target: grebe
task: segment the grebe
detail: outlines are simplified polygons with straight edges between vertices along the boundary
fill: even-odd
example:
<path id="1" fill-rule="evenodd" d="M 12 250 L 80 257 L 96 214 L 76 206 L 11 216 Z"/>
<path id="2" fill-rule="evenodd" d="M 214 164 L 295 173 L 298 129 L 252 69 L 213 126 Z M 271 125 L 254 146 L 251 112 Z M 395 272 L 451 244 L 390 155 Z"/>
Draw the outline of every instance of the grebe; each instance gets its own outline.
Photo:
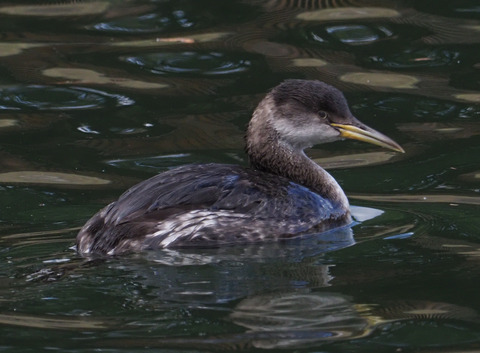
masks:
<path id="1" fill-rule="evenodd" d="M 247 128 L 246 148 L 251 168 L 220 164 L 186 165 L 161 173 L 130 188 L 116 201 L 103 208 L 86 223 L 77 235 L 77 251 L 82 254 L 104 254 L 113 255 L 127 252 L 172 247 L 215 247 L 234 244 L 261 242 L 291 238 L 304 234 L 321 232 L 349 224 L 351 219 L 347 197 L 333 177 L 304 154 L 304 149 L 314 145 L 346 138 L 361 140 L 400 152 L 405 152 L 396 142 L 360 122 L 351 113 L 344 95 L 337 89 L 321 81 L 301 80 L 287 80 L 270 91 L 256 108 Z"/>

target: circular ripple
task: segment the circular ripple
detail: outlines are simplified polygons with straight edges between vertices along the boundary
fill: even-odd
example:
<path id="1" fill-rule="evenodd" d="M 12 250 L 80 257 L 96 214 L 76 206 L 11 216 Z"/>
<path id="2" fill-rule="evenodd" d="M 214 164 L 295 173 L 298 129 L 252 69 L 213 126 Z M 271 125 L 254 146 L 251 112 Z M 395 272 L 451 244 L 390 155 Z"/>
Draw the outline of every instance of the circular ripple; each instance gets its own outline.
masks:
<path id="1" fill-rule="evenodd" d="M 380 40 L 384 40 L 393 37 L 393 32 L 389 29 L 383 26 L 351 25 L 348 24 L 344 25 L 338 25 L 312 28 L 307 34 L 307 38 L 310 42 L 321 43 L 325 42 L 330 43 L 340 43 L 350 45 L 360 45 L 371 44 Z"/>
<path id="2" fill-rule="evenodd" d="M 376 28 L 371 28 L 364 25 L 338 25 L 336 26 L 330 26 L 326 28 L 326 32 L 332 37 L 341 42 L 345 44 L 357 45 L 360 44 L 368 44 L 389 36 L 391 36 L 391 32 L 381 31 Z"/>
<path id="3" fill-rule="evenodd" d="M 291 44 L 298 45 L 313 45 L 318 46 L 341 45 L 356 46 L 369 45 L 393 39 L 396 35 L 396 31 L 388 26 L 369 24 L 332 24 L 330 25 L 314 25 L 291 30 L 279 36 L 278 40 Z"/>
<path id="4" fill-rule="evenodd" d="M 152 13 L 134 17 L 128 17 L 114 20 L 114 21 L 98 23 L 87 27 L 89 29 L 105 32 L 118 33 L 156 33 L 168 30 L 178 30 L 184 28 L 192 27 L 195 23 L 186 17 L 184 11 L 176 11 L 168 16 L 162 16 L 156 13 Z"/>
<path id="5" fill-rule="evenodd" d="M 133 104 L 135 102 L 126 96 L 112 94 L 87 88 L 75 87 L 68 88 L 34 85 L 29 86 L 20 86 L 4 88 L 0 88 L 0 110 L 67 110 L 90 109 L 97 109 L 109 106 L 124 106 Z"/>
<path id="6" fill-rule="evenodd" d="M 188 51 L 186 52 L 170 52 L 154 53 L 136 56 L 121 57 L 121 60 L 138 66 L 153 73 L 161 75 L 192 75 L 209 76 L 238 74 L 247 71 L 252 65 L 252 61 L 243 57 L 237 56 L 233 54 L 228 54 L 217 52 L 200 52 Z"/>
<path id="7" fill-rule="evenodd" d="M 210 28 L 217 27 L 222 24 L 228 24 L 242 22 L 251 19 L 256 18 L 257 12 L 253 6 L 242 4 L 238 4 L 231 2 L 215 2 L 215 4 L 207 5 L 202 1 L 196 2 L 192 2 L 184 3 L 180 6 L 173 5 L 169 2 L 166 4 L 156 4 L 157 9 L 151 12 L 114 19 L 110 21 L 97 23 L 86 27 L 90 30 L 115 34 L 131 34 L 172 32 L 178 32 L 195 29 Z"/>

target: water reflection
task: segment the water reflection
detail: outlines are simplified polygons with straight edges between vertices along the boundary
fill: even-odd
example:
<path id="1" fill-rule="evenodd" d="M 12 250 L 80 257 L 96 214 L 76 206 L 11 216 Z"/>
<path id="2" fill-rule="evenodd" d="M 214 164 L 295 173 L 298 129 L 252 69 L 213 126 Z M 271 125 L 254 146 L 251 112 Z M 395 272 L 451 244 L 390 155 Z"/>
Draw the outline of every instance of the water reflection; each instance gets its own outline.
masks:
<path id="1" fill-rule="evenodd" d="M 316 234 L 311 234 L 287 241 L 262 244 L 254 244 L 241 247 L 230 247 L 215 249 L 205 249 L 201 252 L 185 250 L 165 249 L 160 251 L 150 252 L 146 254 L 147 258 L 151 261 L 165 265 L 173 266 L 205 265 L 207 264 L 227 262 L 246 261 L 255 263 L 274 262 L 278 259 L 289 259 L 289 262 L 300 262 L 305 258 L 332 251 L 344 248 L 355 244 L 352 227 L 344 227 L 342 228 L 333 230 L 326 233 Z M 228 297 L 240 297 L 242 293 L 230 293 Z M 238 279 L 243 278 L 243 275 L 237 274 Z M 218 300 L 223 302 L 221 295 Z M 248 281 L 247 276 L 243 280 Z"/>
<path id="2" fill-rule="evenodd" d="M 208 0 L 202 0 L 200 1 L 175 1 L 177 2 L 161 1 L 149 2 L 149 5 L 141 4 L 145 10 L 138 15 L 131 11 L 139 5 L 135 3 L 130 5 L 130 11 L 125 11 L 124 15 L 109 21 L 104 21 L 87 26 L 86 28 L 93 31 L 104 32 L 111 34 L 128 34 L 133 35 L 168 32 L 184 32 L 188 30 L 195 30 L 209 28 L 227 23 L 236 23 L 256 16 L 255 8 L 246 3 L 240 3 L 232 2 L 224 3 L 212 2 Z"/>
<path id="3" fill-rule="evenodd" d="M 388 345 L 403 335 L 399 332 L 414 327 L 419 334 L 433 337 L 453 323 L 460 336 L 456 336 L 455 342 L 467 342 L 474 337 L 479 320 L 477 312 L 467 306 L 429 301 L 405 301 L 394 299 L 403 295 L 386 296 L 382 302 L 370 296 L 390 279 L 397 281 L 402 261 L 411 260 L 417 274 L 426 269 L 418 265 L 419 257 L 399 252 L 405 239 L 382 240 L 385 234 L 392 234 L 392 228 L 373 236 L 386 222 L 378 217 L 396 218 L 393 212 L 357 207 L 351 209 L 364 228 L 352 227 L 362 242 L 353 248 L 352 228 L 347 228 L 317 237 L 305 238 L 283 244 L 278 243 L 217 249 L 179 250 L 170 249 L 111 259 L 98 259 L 85 263 L 70 252 L 53 254 L 46 248 L 39 253 L 39 247 L 62 241 L 61 232 L 20 234 L 7 238 L 11 242 L 9 254 L 14 255 L 26 248 L 37 249 L 36 254 L 42 258 L 43 268 L 29 275 L 29 286 L 25 288 L 20 299 L 29 298 L 29 306 L 55 308 L 50 315 L 22 315 L 5 312 L 0 317 L 6 326 L 35 327 L 45 330 L 71 330 L 78 339 L 88 330 L 89 344 L 104 348 L 136 349 L 145 346 L 178 349 L 218 349 L 225 351 L 239 348 L 296 349 L 321 346 L 327 343 L 340 342 L 350 345 L 353 339 L 364 339 L 363 343 Z M 392 265 L 382 260 L 387 256 L 379 253 L 385 249 L 375 249 L 376 238 L 391 248 Z M 30 258 L 24 258 L 22 272 L 38 265 Z M 359 266 L 352 274 L 348 252 Z M 413 343 L 415 339 L 407 337 L 400 341 Z M 107 332 L 116 332 L 119 336 L 112 337 Z M 70 236 L 63 238 L 63 242 L 72 240 Z M 18 259 L 14 271 L 20 270 Z M 400 336 L 391 336 L 390 332 L 397 332 Z M 466 248 L 455 247 L 464 253 Z M 351 280 L 355 285 L 344 285 Z M 366 269 L 363 260 L 369 264 Z"/>
<path id="4" fill-rule="evenodd" d="M 173 11 L 169 16 L 157 13 L 149 13 L 134 17 L 128 17 L 119 19 L 109 22 L 98 23 L 87 27 L 89 29 L 114 33 L 127 33 L 131 34 L 140 33 L 155 33 L 170 30 L 178 30 L 184 28 L 189 28 L 195 25 L 195 22 L 188 18 L 187 17 L 184 11 L 179 10 L 177 11 Z"/>
<path id="5" fill-rule="evenodd" d="M 124 77 L 112 77 L 108 76 L 103 73 L 92 70 L 80 68 L 69 68 L 58 67 L 52 68 L 45 69 L 42 73 L 44 76 L 63 80 L 56 83 L 64 83 L 64 80 L 72 80 L 77 84 L 90 84 L 97 85 L 118 86 L 127 88 L 142 89 L 156 89 L 167 88 L 168 84 L 137 80 Z M 125 103 L 133 104 L 133 101 L 126 98 Z M 130 104 L 121 104 L 125 106 Z"/>
<path id="6" fill-rule="evenodd" d="M 420 81 L 416 76 L 410 75 L 399 74 L 391 73 L 384 73 L 376 72 L 378 73 L 364 72 L 353 72 L 342 75 L 340 78 L 343 81 L 369 86 L 372 87 L 404 89 L 413 89 L 418 88 L 417 85 Z"/>
<path id="7" fill-rule="evenodd" d="M 342 294 L 322 291 L 316 292 L 297 291 L 287 293 L 256 296 L 241 301 L 235 308 L 229 318 L 237 324 L 246 327 L 253 336 L 252 345 L 258 348 L 276 348 L 299 347 L 317 342 L 356 339 L 370 335 L 380 326 L 407 319 L 427 322 L 431 319 L 437 318 L 479 321 L 479 316 L 474 310 L 445 303 L 423 302 L 393 302 L 382 305 L 354 303 L 351 298 Z M 257 337 L 252 333 L 264 333 Z"/>
<path id="8" fill-rule="evenodd" d="M 457 51 L 438 48 L 422 48 L 418 49 L 408 48 L 398 53 L 390 53 L 387 55 L 376 55 L 368 57 L 368 60 L 373 64 L 373 68 L 407 69 L 443 67 L 460 64 L 460 53 Z"/>
<path id="9" fill-rule="evenodd" d="M 375 317 L 362 316 L 367 312 L 363 306 L 352 304 L 352 299 L 338 293 L 322 292 L 313 293 L 300 291 L 251 297 L 240 302 L 230 315 L 230 319 L 236 324 L 248 328 L 250 333 L 264 333 L 258 337 L 252 334 L 252 343 L 254 347 L 267 349 L 278 348 L 299 347 L 321 341 L 342 340 L 362 337 L 371 333 L 379 320 Z"/>
<path id="10" fill-rule="evenodd" d="M 17 16 L 48 17 L 79 16 L 100 14 L 106 11 L 110 7 L 110 3 L 107 1 L 95 1 L 89 2 L 77 2 L 53 4 L 27 5 L 22 5 L 6 6 L 0 7 L 0 13 Z"/>
<path id="11" fill-rule="evenodd" d="M 117 41 L 110 44 L 112 46 L 117 47 L 138 48 L 161 47 L 169 46 L 174 45 L 206 43 L 214 41 L 219 40 L 232 34 L 228 32 L 206 32 L 208 33 L 192 34 L 187 36 L 175 37 L 163 37 L 151 39 L 146 39 L 123 41 Z"/>
<path id="12" fill-rule="evenodd" d="M 401 159 L 402 157 L 397 154 L 386 152 L 381 151 L 379 152 L 360 153 L 345 155 L 340 155 L 328 157 L 315 157 L 315 152 L 310 153 L 313 155 L 313 160 L 324 168 L 327 169 L 350 168 L 387 163 L 394 159 Z"/>
<path id="13" fill-rule="evenodd" d="M 298 19 L 309 21 L 324 21 L 328 20 L 332 21 L 339 20 L 351 20 L 375 18 L 388 18 L 400 16 L 400 12 L 390 8 L 384 7 L 367 7 L 369 6 L 355 7 L 340 6 L 337 8 L 327 8 L 314 11 L 305 12 L 297 15 Z"/>
<path id="14" fill-rule="evenodd" d="M 242 257 L 208 264 L 192 262 L 185 267 L 151 265 L 149 272 L 144 264 L 135 265 L 132 261 L 107 264 L 111 269 L 115 269 L 130 288 L 124 293 L 127 307 L 157 312 L 156 316 L 145 320 L 141 324 L 133 322 L 130 326 L 142 331 L 136 334 L 126 333 L 130 338 L 107 338 L 95 343 L 105 347 L 148 347 L 190 348 L 231 350 L 239 347 L 248 348 L 253 347 L 267 349 L 312 347 L 327 343 L 343 341 L 347 344 L 355 344 L 352 339 L 371 337 L 365 343 L 381 342 L 386 345 L 396 338 L 384 333 L 414 327 L 424 335 L 437 334 L 452 324 L 461 336 L 455 340 L 467 342 L 475 338 L 475 331 L 480 322 L 479 314 L 471 308 L 445 302 L 423 301 L 386 300 L 378 302 L 364 302 L 337 291 L 325 290 L 333 278 L 332 271 L 335 267 L 320 256 L 315 256 L 312 260 L 292 263 L 286 268 L 277 261 L 257 263 Z M 209 325 L 204 327 L 200 336 L 184 335 L 179 338 L 164 335 L 169 324 L 179 328 L 191 325 L 189 317 L 198 311 L 210 317 Z M 232 334 L 220 329 L 218 325 L 234 324 L 246 330 Z M 143 333 L 145 326 L 152 330 L 160 324 L 160 331 L 155 339 Z M 412 337 L 404 339 L 413 345 L 416 339 Z M 222 274 L 236 280 L 226 282 Z M 239 301 L 233 294 L 242 294 Z M 188 309 L 182 304 L 188 302 Z"/>
<path id="15" fill-rule="evenodd" d="M 480 126 L 474 123 L 464 122 L 443 123 L 437 122 L 432 122 L 428 123 L 409 123 L 399 124 L 398 129 L 407 135 L 423 143 L 434 141 L 441 141 L 457 139 L 465 139 L 480 135 Z M 422 114 L 422 112 L 418 110 L 418 114 Z M 436 113 L 440 115 L 441 111 Z"/>
<path id="16" fill-rule="evenodd" d="M 403 194 L 389 195 L 368 195 L 350 194 L 349 197 L 353 199 L 361 200 L 380 201 L 386 201 L 396 203 L 402 202 L 403 203 L 407 202 L 414 203 L 447 203 L 453 206 L 460 204 L 480 205 L 480 197 L 476 196 L 455 195 L 449 194 L 425 194 L 407 195 Z"/>
<path id="17" fill-rule="evenodd" d="M 93 319 L 86 317 L 80 317 L 68 319 L 63 317 L 42 316 L 24 315 L 20 315 L 16 313 L 0 313 L 0 323 L 4 325 L 16 326 L 20 326 L 24 328 L 33 328 L 59 330 L 77 330 L 81 329 L 86 330 L 96 330 L 106 328 L 108 327 L 108 322 Z"/>
<path id="18" fill-rule="evenodd" d="M 109 180 L 99 178 L 90 176 L 57 172 L 33 171 L 23 171 L 19 172 L 14 172 L 0 173 L 0 183 L 17 184 L 50 184 L 73 185 L 97 185 L 110 184 Z"/>
<path id="19" fill-rule="evenodd" d="M 182 165 L 196 163 L 208 163 L 209 158 L 203 155 L 196 153 L 197 154 L 189 153 L 180 153 L 178 154 L 173 154 L 150 157 L 129 159 L 125 158 L 125 159 L 108 160 L 106 163 L 117 168 L 137 170 L 153 170 L 158 173 L 158 172 L 165 171 L 171 168 Z"/>
<path id="20" fill-rule="evenodd" d="M 355 45 L 356 44 L 369 44 L 373 42 L 383 38 L 392 36 L 394 34 L 392 32 L 384 27 L 378 27 L 378 31 L 373 30 L 365 25 L 345 25 L 341 26 L 328 26 L 325 31 L 343 43 Z"/>
<path id="21" fill-rule="evenodd" d="M 148 70 L 154 74 L 167 75 L 225 75 L 241 73 L 249 69 L 252 64 L 250 60 L 238 58 L 238 55 L 228 55 L 224 53 L 216 52 L 190 52 L 169 52 L 153 53 L 136 56 L 122 57 L 121 60 L 135 65 Z"/>
<path id="22" fill-rule="evenodd" d="M 2 57 L 13 56 L 21 53 L 25 50 L 42 46 L 42 44 L 26 43 L 0 43 L 0 57 Z"/>
<path id="23" fill-rule="evenodd" d="M 301 350 L 306 352 L 477 351 L 479 342 L 478 291 L 480 248 L 478 152 L 480 88 L 478 50 L 480 31 L 478 5 L 472 0 L 427 2 L 399 1 L 284 1 L 142 0 L 30 1 L 12 1 L 0 5 L 0 114 L 1 142 L 0 167 L 0 314 L 2 349 L 13 351 L 144 351 L 148 349 L 182 351 L 255 351 L 261 349 Z M 407 155 L 398 156 L 352 143 L 316 147 L 307 153 L 330 169 L 350 197 L 356 224 L 337 232 L 286 243 L 228 249 L 168 250 L 85 262 L 71 248 L 79 226 L 101 206 L 113 200 L 122 191 L 145 177 L 181 164 L 213 162 L 246 164 L 242 148 L 244 127 L 261 94 L 286 78 L 321 79 L 344 90 L 356 114 L 407 145 Z"/>
<path id="24" fill-rule="evenodd" d="M 333 24 L 327 25 L 323 25 L 310 26 L 289 31 L 287 42 L 294 44 L 303 43 L 311 45 L 319 46 L 325 49 L 341 44 L 345 44 L 351 46 L 363 46 L 372 45 L 377 42 L 396 39 L 396 31 L 386 26 L 379 25 L 359 24 L 341 24 L 343 25 Z M 295 42 L 291 39 L 296 37 Z M 285 39 L 280 36 L 280 40 Z"/>
<path id="25" fill-rule="evenodd" d="M 107 107 L 124 106 L 135 104 L 133 100 L 123 95 L 111 94 L 102 91 L 89 88 L 71 87 L 57 87 L 49 86 L 31 85 L 29 86 L 18 86 L 14 87 L 0 88 L 0 110 L 65 110 L 94 109 Z"/>
<path id="26" fill-rule="evenodd" d="M 478 4 L 474 0 L 473 2 L 464 0 L 455 2 L 445 1 L 447 0 L 442 0 L 438 2 L 438 6 L 429 6 L 426 4 L 421 3 L 417 3 L 413 6 L 420 11 L 428 13 L 438 14 L 444 16 L 448 16 L 454 18 L 460 17 L 465 18 L 478 19 L 478 15 L 480 11 Z"/>

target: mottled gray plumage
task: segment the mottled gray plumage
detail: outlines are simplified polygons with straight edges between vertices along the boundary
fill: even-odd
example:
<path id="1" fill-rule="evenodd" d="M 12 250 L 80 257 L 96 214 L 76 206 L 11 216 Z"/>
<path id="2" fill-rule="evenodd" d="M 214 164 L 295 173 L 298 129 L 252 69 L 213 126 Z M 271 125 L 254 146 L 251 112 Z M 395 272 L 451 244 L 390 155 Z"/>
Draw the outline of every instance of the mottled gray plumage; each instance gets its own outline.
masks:
<path id="1" fill-rule="evenodd" d="M 115 253 L 133 250 L 164 247 L 161 243 L 176 233 L 183 234 L 167 245 L 177 247 L 200 246 L 216 246 L 235 243 L 262 241 L 279 237 L 288 238 L 311 230 L 317 232 L 325 230 L 325 221 L 329 221 L 328 229 L 332 226 L 331 222 L 338 226 L 349 220 L 344 211 L 331 202 L 306 188 L 279 176 L 237 166 L 216 164 L 185 166 L 163 173 L 134 186 L 113 203 L 109 205 L 90 220 L 79 235 L 79 251 L 84 252 L 107 253 L 113 249 Z M 150 237 L 146 235 L 156 233 L 157 236 Z"/>
<path id="2" fill-rule="evenodd" d="M 329 174 L 305 155 L 303 150 L 315 144 L 337 140 L 345 136 L 363 140 L 400 151 L 401 147 L 385 136 L 367 127 L 354 118 L 342 93 L 333 87 L 319 81 L 288 80 L 275 88 L 260 102 L 249 123 L 246 139 L 246 150 L 251 164 L 250 168 L 221 164 L 187 165 L 162 173 L 134 186 L 91 218 L 80 231 L 77 237 L 77 250 L 83 254 L 117 254 L 132 251 L 170 247 L 214 247 L 224 245 L 286 239 L 304 234 L 321 232 L 351 222 L 348 201 L 341 188 Z"/>

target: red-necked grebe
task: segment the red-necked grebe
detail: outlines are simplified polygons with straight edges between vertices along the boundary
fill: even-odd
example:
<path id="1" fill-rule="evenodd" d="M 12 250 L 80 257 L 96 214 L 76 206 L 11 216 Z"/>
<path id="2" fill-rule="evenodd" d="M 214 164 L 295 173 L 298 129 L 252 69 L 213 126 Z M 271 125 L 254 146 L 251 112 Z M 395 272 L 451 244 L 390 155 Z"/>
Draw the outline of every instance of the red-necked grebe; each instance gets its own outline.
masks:
<path id="1" fill-rule="evenodd" d="M 234 244 L 260 242 L 292 238 L 304 234 L 321 232 L 351 223 L 348 199 L 333 177 L 304 154 L 304 148 L 345 138 L 361 140 L 400 152 L 405 152 L 395 141 L 363 124 L 352 115 L 343 94 L 335 88 L 320 81 L 300 80 L 287 80 L 270 91 L 256 108 L 247 129 L 246 148 L 251 168 L 220 164 L 186 165 L 157 175 L 134 186 L 91 218 L 80 231 L 77 237 L 77 250 L 83 254 L 117 254 L 134 251 L 172 247 L 215 247 Z"/>

